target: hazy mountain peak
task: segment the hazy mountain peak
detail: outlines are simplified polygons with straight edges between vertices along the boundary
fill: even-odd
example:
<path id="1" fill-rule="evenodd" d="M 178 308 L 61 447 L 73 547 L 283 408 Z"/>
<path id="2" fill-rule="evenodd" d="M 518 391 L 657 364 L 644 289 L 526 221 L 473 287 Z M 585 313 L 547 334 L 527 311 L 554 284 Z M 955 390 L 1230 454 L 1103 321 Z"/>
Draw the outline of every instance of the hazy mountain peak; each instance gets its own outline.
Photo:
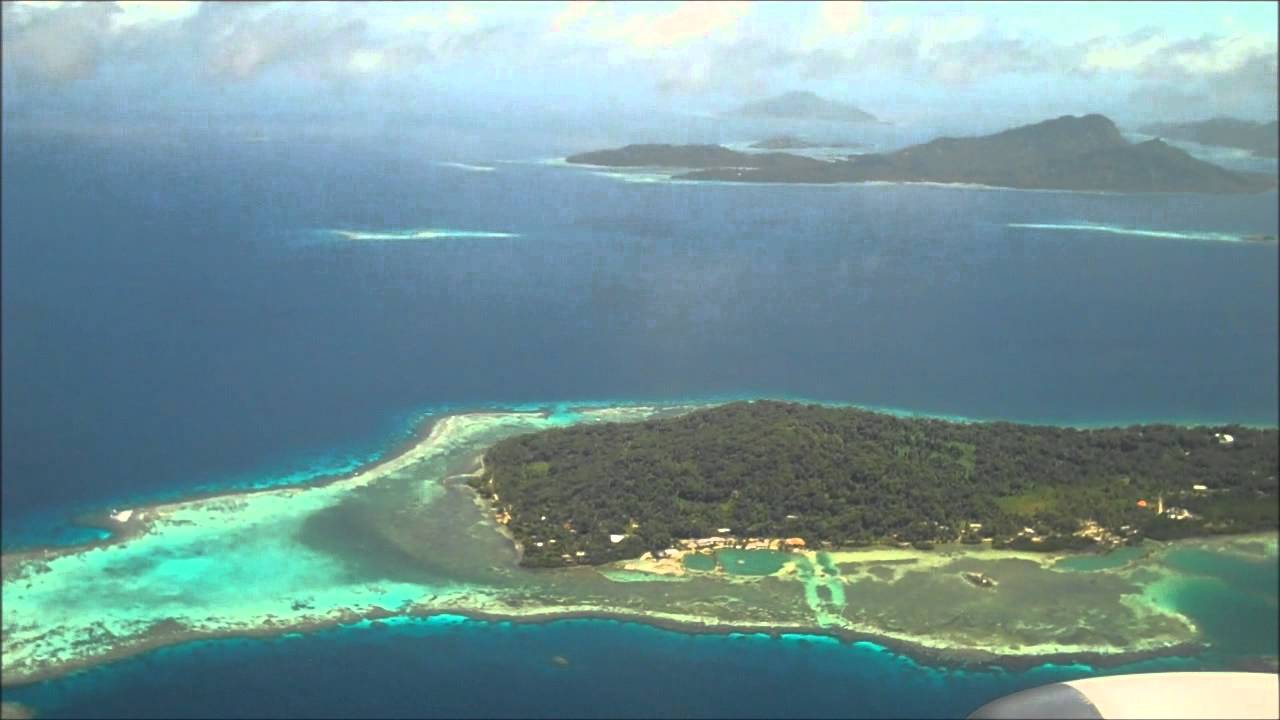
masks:
<path id="1" fill-rule="evenodd" d="M 765 99 L 745 104 L 735 113 L 745 117 L 763 117 L 816 120 L 829 120 L 853 122 L 877 122 L 876 117 L 852 105 L 824 98 L 810 91 L 790 91 Z"/>

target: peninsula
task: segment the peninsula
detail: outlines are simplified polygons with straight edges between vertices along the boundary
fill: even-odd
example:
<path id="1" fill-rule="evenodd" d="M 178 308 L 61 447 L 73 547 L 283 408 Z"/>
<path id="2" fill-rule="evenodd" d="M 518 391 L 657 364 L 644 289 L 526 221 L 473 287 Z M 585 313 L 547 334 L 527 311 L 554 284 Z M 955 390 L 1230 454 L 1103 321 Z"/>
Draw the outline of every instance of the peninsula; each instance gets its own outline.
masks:
<path id="1" fill-rule="evenodd" d="M 1142 193 L 1157 192 L 1250 193 L 1275 189 L 1278 179 L 1266 174 L 1235 172 L 1198 159 L 1158 139 L 1135 144 L 1125 140 L 1111 119 L 1097 114 L 1082 116 L 1065 116 L 980 137 L 942 138 L 893 152 L 855 155 L 842 160 L 825 161 L 788 153 L 744 153 L 717 146 L 630 145 L 620 149 L 589 152 L 567 157 L 567 163 L 622 167 L 670 167 L 675 179 L 774 183 L 901 182 L 962 183 L 1008 188 Z"/>

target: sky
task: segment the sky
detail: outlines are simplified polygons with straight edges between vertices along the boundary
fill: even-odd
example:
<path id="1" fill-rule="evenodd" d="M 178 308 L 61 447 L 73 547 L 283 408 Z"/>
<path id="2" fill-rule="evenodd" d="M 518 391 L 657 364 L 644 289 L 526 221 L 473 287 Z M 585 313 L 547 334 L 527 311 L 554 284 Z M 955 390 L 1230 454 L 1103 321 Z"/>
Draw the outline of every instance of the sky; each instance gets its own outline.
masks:
<path id="1" fill-rule="evenodd" d="M 463 118 L 656 113 L 710 117 L 748 101 L 787 91 L 807 90 L 850 103 L 894 123 L 1007 125 L 1066 114 L 1105 113 L 1123 125 L 1228 115 L 1258 120 L 1275 119 L 1277 99 L 1277 4 L 1269 2 L 885 2 L 571 2 L 291 3 L 111 2 L 4 2 L 3 7 L 3 100 L 6 125 L 114 124 L 137 128 L 176 123 L 198 125 L 242 117 L 302 122 L 391 124 L 402 114 Z"/>

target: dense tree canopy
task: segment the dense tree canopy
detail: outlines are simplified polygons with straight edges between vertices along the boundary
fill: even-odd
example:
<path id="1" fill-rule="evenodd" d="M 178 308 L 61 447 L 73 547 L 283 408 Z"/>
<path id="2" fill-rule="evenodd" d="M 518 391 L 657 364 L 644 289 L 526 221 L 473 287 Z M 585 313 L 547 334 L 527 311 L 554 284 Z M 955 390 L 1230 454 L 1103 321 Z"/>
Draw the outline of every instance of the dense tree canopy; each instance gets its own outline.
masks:
<path id="1" fill-rule="evenodd" d="M 509 527 L 524 547 L 526 565 L 604 562 L 670 546 L 675 538 L 713 537 L 726 527 L 734 537 L 804 537 L 810 544 L 859 545 L 886 539 L 902 542 L 977 541 L 979 535 L 1010 543 L 1025 526 L 1042 534 L 1041 550 L 1083 543 L 1070 535 L 1087 519 L 1111 529 L 1127 525 L 1153 537 L 1277 528 L 1277 431 L 1237 427 L 1193 428 L 1159 425 L 1087 430 L 1005 423 L 955 423 L 930 419 L 908 419 L 854 409 L 759 401 L 718 406 L 673 418 L 638 423 L 583 425 L 514 437 L 494 445 L 485 456 L 485 473 L 472 484 L 510 515 Z M 1197 513 L 1193 519 L 1173 520 L 1155 515 L 1155 497 Z M 1232 434 L 1232 443 L 1224 444 L 1214 432 Z M 1192 485 L 1207 485 L 1209 492 L 1192 492 Z"/>

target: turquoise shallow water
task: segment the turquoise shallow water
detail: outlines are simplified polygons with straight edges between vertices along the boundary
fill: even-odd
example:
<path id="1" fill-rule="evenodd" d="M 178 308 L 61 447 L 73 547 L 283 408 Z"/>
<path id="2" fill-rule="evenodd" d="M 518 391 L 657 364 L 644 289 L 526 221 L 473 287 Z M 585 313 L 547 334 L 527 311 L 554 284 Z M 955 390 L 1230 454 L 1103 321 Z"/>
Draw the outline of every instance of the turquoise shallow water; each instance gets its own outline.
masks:
<path id="1" fill-rule="evenodd" d="M 1054 569 L 1088 572 L 1121 567 L 1143 556 L 1148 551 L 1140 547 L 1125 547 L 1103 554 L 1084 554 L 1063 558 L 1054 564 Z"/>
<path id="2" fill-rule="evenodd" d="M 688 568 L 693 570 L 707 572 L 714 571 L 718 566 L 715 555 L 708 553 L 691 553 L 686 555 L 682 558 L 683 564 Z"/>
<path id="3" fill-rule="evenodd" d="M 1175 583 L 1170 591 L 1170 602 L 1181 612 L 1192 618 L 1212 640 L 1216 649 L 1222 653 L 1273 655 L 1280 653 L 1280 607 L 1277 602 L 1280 585 L 1280 565 L 1274 556 L 1252 560 L 1233 555 L 1197 549 L 1172 551 L 1165 559 L 1166 563 L 1193 576 Z"/>
<path id="4" fill-rule="evenodd" d="M 716 557 L 720 566 L 728 573 L 743 575 L 770 575 L 781 569 L 792 557 L 782 552 L 770 550 L 745 550 L 723 549 L 716 552 Z"/>

